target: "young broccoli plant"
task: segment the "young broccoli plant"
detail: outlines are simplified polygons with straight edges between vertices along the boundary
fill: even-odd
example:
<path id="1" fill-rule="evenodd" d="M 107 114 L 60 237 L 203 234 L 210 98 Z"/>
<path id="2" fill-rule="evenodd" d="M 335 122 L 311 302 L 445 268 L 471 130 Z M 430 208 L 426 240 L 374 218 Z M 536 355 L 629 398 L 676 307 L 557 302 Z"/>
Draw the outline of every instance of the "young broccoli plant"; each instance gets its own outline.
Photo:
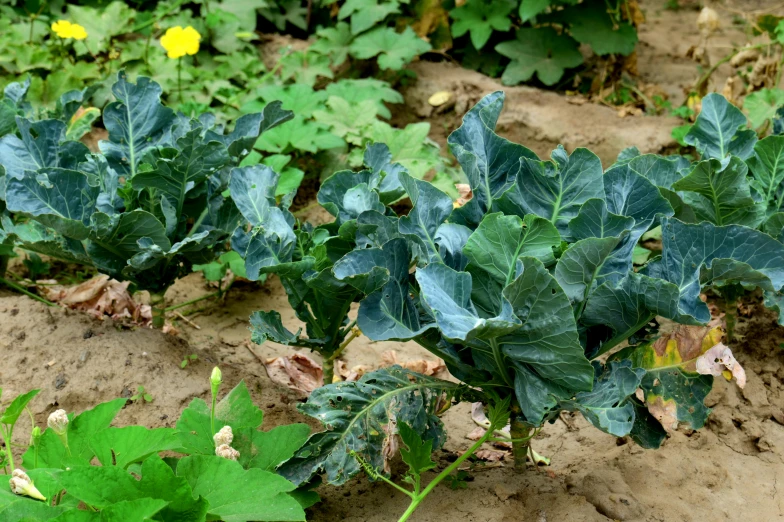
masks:
<path id="1" fill-rule="evenodd" d="M 335 218 L 333 222 L 317 226 L 297 221 L 288 209 L 291 197 L 283 197 L 279 202 L 275 195 L 279 176 L 267 166 L 248 167 L 232 170 L 230 183 L 232 199 L 250 226 L 238 228 L 232 236 L 232 246 L 244 259 L 248 279 L 255 280 L 267 273 L 276 273 L 287 293 L 289 301 L 297 316 L 306 326 L 306 335 L 289 331 L 282 324 L 278 311 L 256 312 L 251 317 L 252 341 L 259 344 L 269 339 L 277 343 L 311 349 L 322 355 L 325 383 L 332 383 L 334 362 L 358 333 L 348 316 L 352 303 L 372 292 L 390 278 L 389 272 L 382 264 L 366 278 L 341 280 L 334 264 L 349 252 L 371 246 L 381 246 L 386 240 L 384 226 L 394 227 L 394 220 L 386 206 L 401 198 L 405 192 L 398 177 L 407 176 L 405 168 L 398 164 L 392 164 L 388 147 L 380 144 L 368 147 L 365 157 L 366 169 L 360 172 L 344 171 L 335 174 L 323 183 L 317 199 Z M 408 267 L 408 254 L 402 261 Z"/>
<path id="2" fill-rule="evenodd" d="M 487 95 L 464 118 L 463 125 L 449 137 L 449 145 L 470 182 L 473 198 L 461 208 L 434 186 L 384 165 L 379 183 L 371 171 L 335 174 L 323 187 L 319 200 L 337 218 L 330 241 L 354 240 L 332 251 L 317 278 L 349 286 L 361 301 L 356 324 L 372 340 L 413 340 L 443 359 L 460 384 L 409 374 L 410 382 L 390 377 L 400 369 L 379 370 L 355 382 L 328 385 L 314 393 L 301 410 L 330 426 L 326 433 L 315 435 L 280 471 L 297 484 L 324 470 L 330 483 L 342 483 L 358 470 L 344 461 L 349 449 L 382 473 L 393 435 L 403 421 L 437 449 L 445 437 L 436 415 L 446 410 L 451 402 L 480 396 L 492 406 L 509 399 L 511 411 L 510 431 L 516 465 L 522 468 L 532 434 L 564 411 L 580 411 L 596 428 L 618 437 L 629 436 L 644 448 L 657 448 L 675 424 L 686 421 L 695 429 L 703 426 L 710 410 L 702 404 L 715 376 L 731 369 L 742 385 L 742 373 L 721 341 L 722 330 L 708 327 L 712 316 L 699 294 L 707 286 L 733 284 L 779 289 L 784 285 L 784 244 L 744 224 L 687 223 L 676 216 L 679 194 L 660 189 L 653 180 L 660 170 L 637 171 L 623 162 L 604 172 L 599 158 L 587 149 L 556 149 L 548 161 L 539 160 L 534 153 L 497 135 L 494 129 L 504 102 L 503 92 Z M 646 231 L 662 226 L 662 253 L 635 270 L 633 249 Z M 384 202 L 382 187 L 394 177 L 414 208 L 399 218 Z M 657 322 L 665 319 L 685 326 L 661 336 Z M 297 340 L 297 336 L 282 329 L 278 320 L 270 330 L 281 339 Z"/>
<path id="3" fill-rule="evenodd" d="M 66 121 L 59 119 L 32 120 L 17 116 L 18 136 L 12 133 L 0 139 L 0 163 L 5 171 L 0 180 L 7 209 L 17 216 L 3 215 L 3 231 L 24 249 L 91 266 L 113 277 L 133 282 L 137 288 L 151 292 L 155 326 L 163 323 L 163 295 L 174 280 L 190 272 L 194 264 L 209 263 L 221 253 L 228 237 L 243 220 L 234 203 L 225 196 L 230 172 L 248 154 L 260 133 L 292 118 L 292 113 L 282 110 L 279 103 L 268 103 L 263 112 L 240 117 L 231 132 L 226 132 L 209 113 L 191 119 L 162 105 L 160 85 L 142 76 L 133 84 L 121 72 L 112 90 L 116 99 L 104 110 L 103 119 L 109 139 L 99 143 L 100 153 L 91 153 L 82 143 L 68 139 Z"/>

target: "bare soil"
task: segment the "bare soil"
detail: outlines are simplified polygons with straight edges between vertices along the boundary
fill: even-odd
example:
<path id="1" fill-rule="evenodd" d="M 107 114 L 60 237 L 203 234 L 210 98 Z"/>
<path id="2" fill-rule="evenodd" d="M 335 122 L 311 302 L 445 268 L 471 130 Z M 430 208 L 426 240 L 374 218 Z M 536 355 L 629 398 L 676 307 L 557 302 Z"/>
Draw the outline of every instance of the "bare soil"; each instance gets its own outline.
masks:
<path id="1" fill-rule="evenodd" d="M 706 428 L 696 433 L 684 428 L 672 435 L 659 451 L 645 451 L 631 443 L 599 432 L 578 415 L 566 415 L 546 428 L 532 444 L 538 452 L 551 458 L 553 465 L 516 474 L 509 463 L 474 465 L 466 489 L 453 490 L 440 485 L 410 520 L 418 522 L 573 522 L 618 520 L 644 522 L 784 521 L 784 349 L 784 331 L 760 305 L 751 303 L 748 316 L 740 318 L 733 350 L 749 376 L 744 391 L 719 379 L 707 402 L 714 410 Z M 208 376 L 214 364 L 221 364 L 227 389 L 244 378 L 258 405 L 265 410 L 265 429 L 288 422 L 307 422 L 316 430 L 318 425 L 297 412 L 295 394 L 272 383 L 256 357 L 248 348 L 248 316 L 255 310 L 278 309 L 288 327 L 298 326 L 281 287 L 274 277 L 264 285 L 237 284 L 225 301 L 191 317 L 199 330 L 179 320 L 177 337 L 146 329 L 129 329 L 64 309 L 52 308 L 0 288 L 0 383 L 3 406 L 15 395 L 35 387 L 43 390 L 31 405 L 37 424 L 44 425 L 47 415 L 57 407 L 77 412 L 115 397 L 130 397 L 140 385 L 155 398 L 152 403 L 129 403 L 118 416 L 119 425 L 173 426 L 181 410 L 195 397 L 209 397 Z M 546 156 L 556 144 L 591 147 L 607 166 L 624 147 L 635 145 L 645 152 L 661 152 L 674 145 L 668 135 L 678 120 L 667 117 L 620 117 L 614 108 L 592 104 L 575 105 L 562 95 L 526 87 L 505 88 L 496 81 L 446 63 L 421 62 L 414 67 L 420 79 L 405 92 L 409 118 L 431 121 L 434 139 L 444 145 L 446 135 L 458 125 L 461 112 L 485 93 L 504 88 L 507 93 L 507 108 L 500 121 L 502 133 Z M 644 2 L 648 23 L 641 28 L 638 68 L 645 81 L 660 83 L 676 102 L 698 73 L 684 52 L 699 36 L 694 28 L 697 12 L 692 6 L 676 11 L 665 10 L 663 2 Z M 397 520 L 408 500 L 387 486 L 360 477 L 341 488 L 320 487 L 323 502 L 310 509 L 309 518 L 318 522 L 377 522 Z M 377 363 L 383 351 L 395 349 L 401 361 L 433 357 L 413 343 L 373 343 L 362 336 L 348 347 L 345 358 L 348 366 Z M 466 436 L 473 428 L 468 405 L 457 405 L 443 416 L 450 438 L 437 457 L 443 467 L 471 444 Z M 212 291 L 198 274 L 180 280 L 167 294 L 169 303 L 179 303 Z M 459 102 L 448 113 L 436 114 L 425 103 L 430 93 L 451 89 Z M 252 347 L 261 358 L 291 353 L 289 348 L 268 343 Z M 724 40 L 743 42 L 743 32 L 729 24 L 721 35 Z M 180 363 L 189 354 L 198 354 L 198 360 L 181 370 Z M 18 435 L 21 442 L 30 432 L 23 420 Z M 321 218 L 317 210 L 310 217 Z"/>

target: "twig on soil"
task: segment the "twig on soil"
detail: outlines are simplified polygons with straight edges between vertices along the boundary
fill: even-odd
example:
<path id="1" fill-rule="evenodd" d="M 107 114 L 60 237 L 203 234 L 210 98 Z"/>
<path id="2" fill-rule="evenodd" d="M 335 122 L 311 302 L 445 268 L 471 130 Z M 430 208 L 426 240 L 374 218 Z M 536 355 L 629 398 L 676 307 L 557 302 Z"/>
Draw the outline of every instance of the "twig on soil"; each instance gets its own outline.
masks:
<path id="1" fill-rule="evenodd" d="M 184 316 L 184 315 L 177 311 L 173 313 L 185 322 L 196 329 L 199 330 L 201 329 L 200 326 Z"/>
<path id="2" fill-rule="evenodd" d="M 255 358 L 264 366 L 265 362 L 260 355 L 257 354 L 250 345 L 251 344 L 247 340 L 243 343 Z"/>

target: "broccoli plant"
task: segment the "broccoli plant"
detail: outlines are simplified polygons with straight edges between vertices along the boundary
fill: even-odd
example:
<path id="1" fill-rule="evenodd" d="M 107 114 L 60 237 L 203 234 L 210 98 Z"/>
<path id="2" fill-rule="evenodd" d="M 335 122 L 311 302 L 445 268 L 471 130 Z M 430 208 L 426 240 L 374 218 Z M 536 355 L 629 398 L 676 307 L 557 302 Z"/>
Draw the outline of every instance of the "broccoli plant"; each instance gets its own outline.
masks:
<path id="1" fill-rule="evenodd" d="M 39 390 L 17 396 L 0 415 L 0 435 L 4 441 L 3 482 L 0 486 L 0 519 L 9 521 L 34 520 L 111 520 L 136 521 L 151 520 L 304 521 L 306 509 L 320 500 L 317 494 L 307 488 L 299 488 L 275 473 L 275 468 L 303 444 L 311 430 L 304 424 L 282 425 L 268 431 L 260 431 L 264 413 L 254 405 L 245 383 L 241 382 L 221 400 L 217 401 L 221 383 L 220 371 L 215 367 L 211 379 L 212 405 L 195 398 L 183 412 L 175 428 L 147 428 L 143 426 L 112 427 L 113 420 L 126 403 L 126 399 L 111 400 L 75 415 L 60 409 L 51 413 L 43 430 L 34 421 L 29 444 L 13 443 L 13 429 Z M 21 462 L 15 462 L 12 447 L 26 447 Z M 159 454 L 173 451 L 180 455 L 176 458 Z"/>
<path id="2" fill-rule="evenodd" d="M 775 133 L 760 140 L 741 111 L 719 94 L 710 94 L 703 98 L 701 112 L 683 138 L 686 143 L 695 147 L 700 157 L 693 163 L 682 157 L 664 157 L 653 155 L 641 155 L 634 151 L 627 151 L 608 172 L 630 171 L 646 177 L 658 187 L 660 192 L 672 205 L 677 218 L 686 223 L 706 222 L 718 226 L 737 225 L 761 230 L 780 242 L 784 239 L 784 188 L 784 136 Z M 714 277 L 710 284 L 727 302 L 726 311 L 728 338 L 732 339 L 736 313 L 736 300 L 748 290 L 760 286 L 764 291 L 766 305 L 780 312 L 779 322 L 784 325 L 784 298 L 777 287 L 764 278 L 759 281 L 747 281 L 733 275 L 729 277 Z"/>
<path id="3" fill-rule="evenodd" d="M 244 259 L 248 279 L 255 280 L 268 273 L 276 273 L 287 293 L 289 301 L 297 316 L 306 326 L 306 335 L 289 331 L 282 324 L 278 311 L 256 312 L 251 316 L 252 340 L 260 344 L 268 339 L 278 343 L 312 349 L 323 356 L 325 382 L 332 382 L 334 361 L 355 336 L 355 321 L 349 321 L 348 314 L 352 303 L 369 293 L 386 278 L 381 268 L 371 276 L 356 280 L 341 281 L 333 271 L 336 261 L 341 260 L 348 252 L 370 246 L 380 247 L 387 240 L 383 228 L 395 224 L 386 206 L 401 198 L 405 193 L 399 177 L 409 178 L 404 167 L 391 161 L 391 154 L 384 144 L 368 146 L 364 159 L 367 168 L 361 172 L 343 171 L 332 176 L 323 183 L 318 194 L 319 201 L 336 220 L 315 227 L 307 223 L 298 223 L 288 209 L 292 197 L 275 198 L 279 176 L 268 166 L 247 167 L 233 170 L 229 184 L 233 201 L 250 226 L 237 228 L 232 237 L 232 246 Z"/>
<path id="4" fill-rule="evenodd" d="M 83 143 L 67 139 L 68 122 L 54 117 L 36 121 L 17 115 L 18 134 L 9 134 L 0 139 L 0 164 L 4 170 L 0 183 L 6 188 L 0 196 L 17 219 L 3 215 L 3 231 L 24 249 L 91 266 L 115 278 L 132 281 L 139 289 L 151 291 L 155 325 L 162 325 L 162 296 L 175 279 L 190 272 L 193 264 L 210 262 L 224 251 L 227 238 L 244 220 L 231 199 L 225 197 L 230 171 L 248 154 L 260 133 L 292 118 L 291 112 L 282 110 L 279 103 L 269 103 L 262 112 L 241 117 L 229 133 L 208 113 L 191 119 L 162 105 L 160 85 L 142 76 L 133 84 L 120 72 L 112 90 L 116 99 L 104 110 L 103 121 L 109 140 L 99 142 L 100 152 L 92 154 Z"/>
<path id="5" fill-rule="evenodd" d="M 445 438 L 438 416 L 454 401 L 481 398 L 492 406 L 510 400 L 510 432 L 516 465 L 523 466 L 531 436 L 563 411 L 579 411 L 597 428 L 615 436 L 629 436 L 644 448 L 657 448 L 675 423 L 688 422 L 695 429 L 703 426 L 710 410 L 703 405 L 720 361 L 728 370 L 735 367 L 730 356 L 713 357 L 721 349 L 721 330 L 708 326 L 712 316 L 699 294 L 706 286 L 743 285 L 779 290 L 784 286 L 784 244 L 745 223 L 684 222 L 678 192 L 659 189 L 662 168 L 634 169 L 629 153 L 605 172 L 597 155 L 581 147 L 569 153 L 559 146 L 545 162 L 528 149 L 498 136 L 494 130 L 505 96 L 499 91 L 482 99 L 447 140 L 470 183 L 473 198 L 457 209 L 451 198 L 426 181 L 414 179 L 395 166 L 368 161 L 371 168 L 358 173 L 340 172 L 327 180 L 319 195 L 319 201 L 337 220 L 322 228 L 320 244 L 335 243 L 323 251 L 321 266 L 295 252 L 297 243 L 293 229 L 271 219 L 257 228 L 268 269 L 284 277 L 301 276 L 299 297 L 308 288 L 346 291 L 344 302 L 359 298 L 357 325 L 371 340 L 415 341 L 442 359 L 459 383 L 416 375 L 395 367 L 366 374 L 358 381 L 328 385 L 315 391 L 301 410 L 329 426 L 328 431 L 315 435 L 279 471 L 295 483 L 304 483 L 324 470 L 330 483 L 341 484 L 365 466 L 384 474 L 397 427 L 403 422 L 438 449 Z M 633 250 L 644 233 L 658 226 L 662 227 L 662 252 L 635 269 Z M 276 341 L 294 344 L 301 338 L 283 328 L 277 315 L 256 329 Z M 391 186 L 396 197 L 408 196 L 413 208 L 399 217 L 387 203 Z M 685 326 L 666 336 L 659 333 L 659 321 L 666 319 Z M 316 321 L 326 311 L 310 304 L 307 309 Z M 348 457 L 352 450 L 360 457 L 361 465 Z M 368 158 L 382 148 L 369 148 Z"/>

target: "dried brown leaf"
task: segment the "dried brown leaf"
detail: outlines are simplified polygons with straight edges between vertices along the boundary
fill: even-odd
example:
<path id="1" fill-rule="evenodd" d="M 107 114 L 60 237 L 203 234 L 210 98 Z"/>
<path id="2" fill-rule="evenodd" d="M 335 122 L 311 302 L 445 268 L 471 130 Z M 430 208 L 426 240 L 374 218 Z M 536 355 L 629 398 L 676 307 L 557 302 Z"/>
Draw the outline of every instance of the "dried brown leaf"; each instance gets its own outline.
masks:
<path id="1" fill-rule="evenodd" d="M 296 353 L 289 355 L 268 359 L 263 363 L 270 379 L 277 384 L 284 386 L 294 391 L 302 398 L 308 397 L 312 391 L 324 385 L 322 367 L 308 356 L 300 353 Z"/>

